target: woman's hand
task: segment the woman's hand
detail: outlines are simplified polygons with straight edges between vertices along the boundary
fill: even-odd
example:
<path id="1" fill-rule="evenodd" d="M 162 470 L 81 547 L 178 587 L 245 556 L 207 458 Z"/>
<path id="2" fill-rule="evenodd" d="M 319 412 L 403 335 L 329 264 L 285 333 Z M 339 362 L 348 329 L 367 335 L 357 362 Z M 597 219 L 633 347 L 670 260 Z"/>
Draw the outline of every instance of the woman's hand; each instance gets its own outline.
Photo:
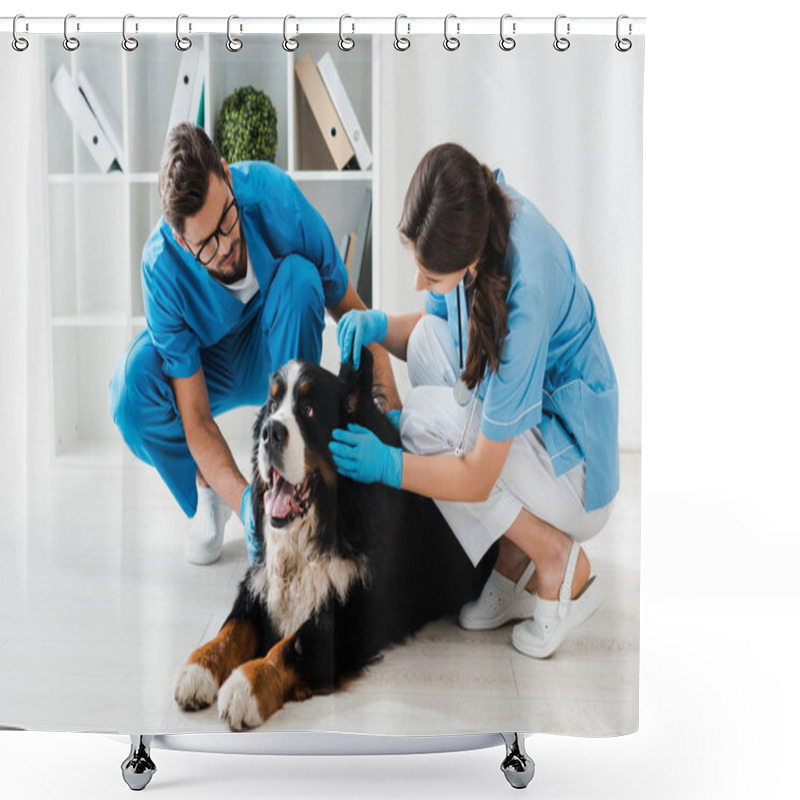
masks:
<path id="1" fill-rule="evenodd" d="M 400 449 L 385 444 L 371 431 L 359 425 L 350 423 L 347 429 L 335 429 L 332 434 L 333 438 L 329 446 L 338 472 L 344 476 L 363 483 L 381 483 L 397 489 L 401 488 L 402 472 L 402 453 Z"/>
<path id="2" fill-rule="evenodd" d="M 361 348 L 373 342 L 381 342 L 387 337 L 388 323 L 387 315 L 382 310 L 352 310 L 343 315 L 337 326 L 337 340 L 340 347 L 342 364 L 349 361 L 352 355 L 354 369 L 359 369 Z"/>

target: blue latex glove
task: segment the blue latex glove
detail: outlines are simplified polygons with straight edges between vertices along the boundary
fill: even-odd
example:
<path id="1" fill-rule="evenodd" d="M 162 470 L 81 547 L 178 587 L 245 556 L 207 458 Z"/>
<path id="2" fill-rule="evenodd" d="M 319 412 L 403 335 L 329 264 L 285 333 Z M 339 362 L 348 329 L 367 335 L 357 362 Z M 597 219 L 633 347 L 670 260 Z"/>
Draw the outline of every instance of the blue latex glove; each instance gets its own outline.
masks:
<path id="1" fill-rule="evenodd" d="M 251 565 L 262 560 L 260 542 L 256 539 L 255 532 L 255 521 L 253 513 L 252 494 L 252 490 L 249 484 L 243 494 L 241 502 L 240 515 L 244 527 L 245 537 L 249 562 Z"/>
<path id="2" fill-rule="evenodd" d="M 399 431 L 400 427 L 401 409 L 394 409 L 387 412 L 385 416 L 392 422 Z"/>
<path id="3" fill-rule="evenodd" d="M 333 429 L 333 439 L 329 446 L 338 472 L 344 476 L 363 483 L 373 483 L 378 482 L 397 489 L 401 488 L 402 470 L 402 453 L 401 449 L 384 444 L 373 432 L 359 425 L 349 424 L 347 429 Z"/>
<path id="4" fill-rule="evenodd" d="M 386 338 L 388 327 L 388 320 L 385 312 L 378 310 L 351 310 L 342 317 L 337 326 L 337 340 L 340 347 L 342 364 L 349 361 L 352 354 L 354 368 L 359 370 L 360 362 L 361 348 L 373 342 L 381 342 Z"/>

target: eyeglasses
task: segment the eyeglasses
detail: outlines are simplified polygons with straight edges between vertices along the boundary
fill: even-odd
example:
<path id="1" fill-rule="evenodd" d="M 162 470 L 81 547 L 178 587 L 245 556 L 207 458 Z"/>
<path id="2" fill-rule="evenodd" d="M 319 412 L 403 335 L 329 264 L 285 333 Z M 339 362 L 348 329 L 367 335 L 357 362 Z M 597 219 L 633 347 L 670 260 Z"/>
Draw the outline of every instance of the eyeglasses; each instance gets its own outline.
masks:
<path id="1" fill-rule="evenodd" d="M 189 251 L 202 266 L 207 266 L 215 257 L 219 249 L 219 235 L 227 236 L 231 234 L 239 219 L 238 205 L 234 195 L 231 201 L 224 209 L 218 226 L 212 234 L 205 239 L 195 254 L 187 244 Z M 232 188 L 226 176 L 226 182 L 232 193 Z"/>

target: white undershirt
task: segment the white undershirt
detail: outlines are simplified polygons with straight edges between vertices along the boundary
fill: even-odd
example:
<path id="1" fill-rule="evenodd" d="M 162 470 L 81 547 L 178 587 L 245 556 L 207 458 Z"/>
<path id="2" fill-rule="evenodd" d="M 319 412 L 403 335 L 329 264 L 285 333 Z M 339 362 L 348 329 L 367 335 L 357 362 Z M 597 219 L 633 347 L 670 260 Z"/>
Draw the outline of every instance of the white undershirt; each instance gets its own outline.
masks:
<path id="1" fill-rule="evenodd" d="M 230 284 L 221 284 L 228 290 L 243 304 L 247 304 L 252 297 L 260 290 L 248 252 L 247 261 L 247 270 L 246 274 L 242 279 Z"/>

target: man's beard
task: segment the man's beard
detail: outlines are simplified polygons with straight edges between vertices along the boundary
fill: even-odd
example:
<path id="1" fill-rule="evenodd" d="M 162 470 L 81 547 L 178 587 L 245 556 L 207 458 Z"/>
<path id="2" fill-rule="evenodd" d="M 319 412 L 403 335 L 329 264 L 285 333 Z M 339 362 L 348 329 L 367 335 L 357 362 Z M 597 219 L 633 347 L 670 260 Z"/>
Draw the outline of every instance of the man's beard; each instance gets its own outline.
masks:
<path id="1" fill-rule="evenodd" d="M 206 267 L 207 271 L 217 280 L 225 285 L 229 285 L 238 281 L 245 277 L 247 270 L 247 256 L 243 233 L 241 225 L 239 226 L 240 237 L 238 241 L 240 248 L 238 262 L 233 270 L 224 272 Z M 232 249 L 235 249 L 236 245 L 235 243 Z M 231 251 L 226 255 L 229 257 Z"/>

